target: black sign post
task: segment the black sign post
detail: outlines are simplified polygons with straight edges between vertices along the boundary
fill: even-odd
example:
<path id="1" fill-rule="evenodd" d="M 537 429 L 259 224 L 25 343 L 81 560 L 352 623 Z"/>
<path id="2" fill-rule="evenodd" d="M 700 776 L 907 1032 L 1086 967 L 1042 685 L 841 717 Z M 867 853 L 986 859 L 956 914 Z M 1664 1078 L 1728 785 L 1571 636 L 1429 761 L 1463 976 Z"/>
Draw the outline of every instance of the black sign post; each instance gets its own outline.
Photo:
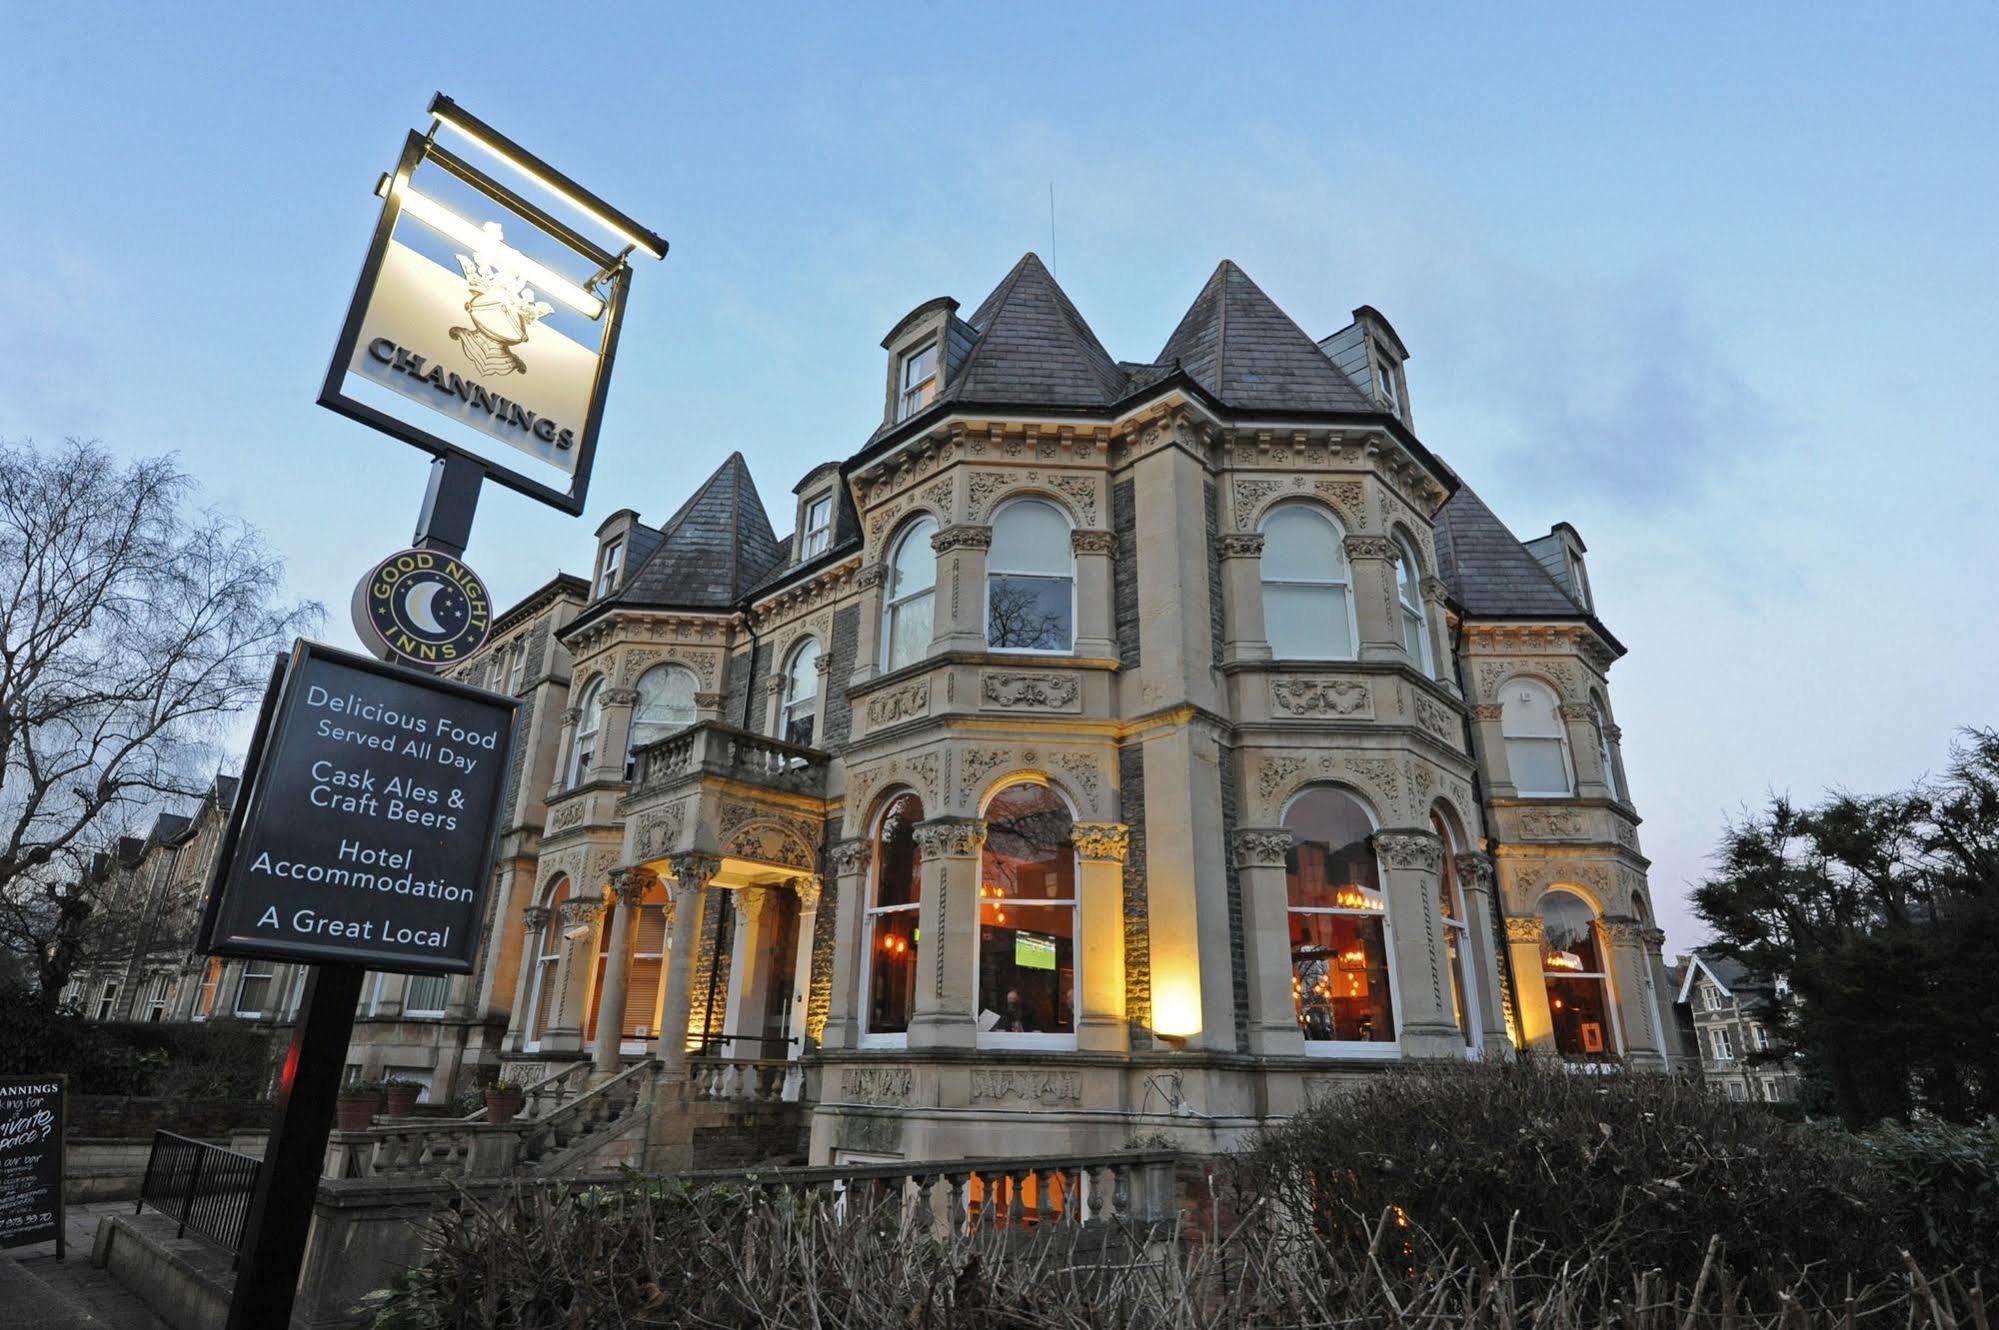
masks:
<path id="1" fill-rule="evenodd" d="M 228 1327 L 253 1330 L 288 1324 L 363 976 L 368 968 L 429 975 L 472 972 L 518 708 L 516 700 L 314 643 L 299 642 L 272 675 L 207 897 L 198 945 L 206 952 L 313 964 L 284 1067 L 270 1142 L 250 1207 Z"/>
<path id="2" fill-rule="evenodd" d="M 65 1077 L 56 1075 L 43 1077 L 0 1079 L 0 1250 L 53 1239 L 58 1260 L 64 1258 L 63 1178 L 64 1174 Z"/>

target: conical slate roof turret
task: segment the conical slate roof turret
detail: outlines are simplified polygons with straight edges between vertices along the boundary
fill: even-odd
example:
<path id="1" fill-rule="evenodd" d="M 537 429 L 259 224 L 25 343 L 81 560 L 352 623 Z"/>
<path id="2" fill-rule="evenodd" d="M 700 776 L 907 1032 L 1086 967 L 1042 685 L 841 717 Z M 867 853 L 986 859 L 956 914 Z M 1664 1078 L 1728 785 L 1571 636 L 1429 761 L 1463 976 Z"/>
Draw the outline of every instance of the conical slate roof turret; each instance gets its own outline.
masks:
<path id="1" fill-rule="evenodd" d="M 1177 363 L 1203 387 L 1230 406 L 1245 409 L 1375 412 L 1380 409 L 1335 367 L 1318 345 L 1232 260 L 1222 260 L 1158 356 L 1160 363 Z"/>
<path id="2" fill-rule="evenodd" d="M 611 599 L 615 602 L 654 607 L 729 609 L 783 560 L 784 552 L 774 534 L 742 453 L 734 451 L 662 527 L 658 543 L 648 558 L 632 572 Z"/>

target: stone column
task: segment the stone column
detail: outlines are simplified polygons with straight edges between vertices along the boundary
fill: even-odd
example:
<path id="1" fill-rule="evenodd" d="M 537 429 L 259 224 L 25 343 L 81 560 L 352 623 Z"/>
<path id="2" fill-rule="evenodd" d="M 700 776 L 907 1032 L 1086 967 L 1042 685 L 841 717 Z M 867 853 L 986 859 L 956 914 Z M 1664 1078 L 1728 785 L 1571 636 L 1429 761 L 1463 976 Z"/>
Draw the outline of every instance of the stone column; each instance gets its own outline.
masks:
<path id="1" fill-rule="evenodd" d="M 553 781 L 544 798 L 544 803 L 558 797 L 569 788 L 569 772 L 574 753 L 576 733 L 581 717 L 581 706 L 571 705 L 562 712 Z"/>
<path id="2" fill-rule="evenodd" d="M 983 652 L 987 647 L 985 617 L 987 556 L 992 540 L 991 526 L 960 524 L 942 528 L 932 536 L 932 546 L 937 555 L 936 586 L 933 602 L 933 624 L 932 651 Z"/>
<path id="3" fill-rule="evenodd" d="M 1681 1031 L 1673 1017 L 1674 990 L 1667 972 L 1663 949 L 1666 939 L 1665 931 L 1652 926 L 1642 930 L 1642 940 L 1654 998 L 1654 1010 L 1661 1022 L 1661 1051 L 1669 1070 L 1685 1069 L 1681 1065 L 1693 1059 L 1693 1050 L 1685 1048 Z"/>
<path id="4" fill-rule="evenodd" d="M 1629 917 L 1604 917 L 1600 927 L 1610 953 L 1612 990 L 1619 1009 L 1619 1022 L 1625 1059 L 1635 1070 L 1664 1070 L 1663 1034 L 1659 1027 L 1662 1015 L 1653 1000 L 1653 980 L 1645 954 L 1642 925 Z"/>
<path id="5" fill-rule="evenodd" d="M 530 1009 L 533 992 L 533 973 L 538 966 L 539 941 L 551 915 L 550 908 L 530 904 L 521 911 L 522 939 L 509 1025 L 503 1045 L 508 1051 L 522 1051 L 531 1031 L 534 1014 Z"/>
<path id="6" fill-rule="evenodd" d="M 1471 705 L 1474 754 L 1487 777 L 1486 783 L 1490 797 L 1503 798 L 1518 798 L 1517 786 L 1512 782 L 1501 729 L 1502 705 L 1496 702 L 1482 702 Z"/>
<path id="7" fill-rule="evenodd" d="M 798 920 L 795 949 L 792 959 L 792 1009 L 789 1024 L 793 1041 L 787 1048 L 787 1056 L 794 1060 L 807 1051 L 808 1028 L 817 911 L 822 893 L 822 882 L 816 877 L 797 877 L 789 884 L 798 899 Z"/>
<path id="8" fill-rule="evenodd" d="M 767 1001 L 771 965 L 764 954 L 768 943 L 766 910 L 770 902 L 765 888 L 752 886 L 731 893 L 737 923 L 733 931 L 729 990 L 724 1007 L 724 1032 L 732 1036 L 752 1035 L 751 1024 L 760 1026 Z M 764 1055 L 760 1039 L 732 1038 L 729 1045 L 730 1058 L 756 1058 Z"/>
<path id="9" fill-rule="evenodd" d="M 1609 799 L 1613 795 L 1607 782 L 1591 706 L 1586 703 L 1564 703 L 1559 704 L 1558 711 L 1567 735 L 1577 775 L 1577 795 L 1583 798 Z"/>
<path id="10" fill-rule="evenodd" d="M 1555 1051 L 1551 1011 L 1544 978 L 1542 952 L 1545 935 L 1544 923 L 1538 915 L 1505 918 L 1505 928 L 1515 988 L 1515 1009 L 1526 1049 L 1551 1056 Z"/>
<path id="11" fill-rule="evenodd" d="M 1351 570 L 1351 591 L 1355 601 L 1355 618 L 1358 632 L 1357 655 L 1360 660 L 1409 660 L 1400 629 L 1396 579 L 1397 550 L 1393 542 L 1385 537 L 1348 535 L 1344 543 Z"/>
<path id="12" fill-rule="evenodd" d="M 1249 978 L 1247 1032 L 1250 1053 L 1269 1056 L 1302 1056 L 1305 1047 L 1292 986 L 1286 860 L 1294 837 L 1287 828 L 1239 828 L 1233 833 L 1232 848 L 1240 888 L 1246 966 Z"/>
<path id="13" fill-rule="evenodd" d="M 635 705 L 639 695 L 635 689 L 606 688 L 603 693 L 603 713 L 597 738 L 598 746 L 593 770 L 594 778 L 612 781 L 626 780 L 625 763 Z"/>
<path id="14" fill-rule="evenodd" d="M 1421 581 L 1420 588 L 1425 610 L 1425 622 L 1435 669 L 1432 675 L 1438 683 L 1454 696 L 1462 697 L 1451 653 L 1451 639 L 1447 621 L 1447 588 L 1442 579 L 1433 575 L 1425 575 Z"/>
<path id="15" fill-rule="evenodd" d="M 783 739 L 782 707 L 785 683 L 784 666 L 786 662 L 779 657 L 772 661 L 773 674 L 764 684 L 763 725 L 761 732 L 777 738 Z"/>
<path id="16" fill-rule="evenodd" d="M 556 907 L 556 915 L 562 935 L 560 956 L 555 977 L 556 993 L 549 1024 L 541 1039 L 542 1052 L 581 1052 L 586 1036 L 583 1025 L 597 946 L 597 931 L 604 913 L 604 902 L 597 898 L 566 900 Z"/>
<path id="17" fill-rule="evenodd" d="M 1616 788 L 1623 803 L 1629 805 L 1634 803 L 1625 771 L 1621 745 L 1622 733 L 1621 727 L 1606 721 L 1605 732 L 1611 751 L 1612 761 L 1615 767 Z"/>
<path id="18" fill-rule="evenodd" d="M 1130 1044 L 1125 1005 L 1123 868 L 1129 849 L 1129 827 L 1120 823 L 1076 823 L 1073 828 L 1073 839 L 1080 863 L 1077 915 L 1080 992 L 1075 993 L 1077 1046 L 1081 1051 L 1125 1052 Z"/>
<path id="19" fill-rule="evenodd" d="M 849 680 L 850 686 L 859 686 L 874 678 L 879 672 L 878 658 L 881 645 L 881 630 L 884 586 L 888 569 L 881 563 L 872 563 L 861 568 L 856 579 L 860 609 L 854 667 Z"/>
<path id="20" fill-rule="evenodd" d="M 1448 957 L 1441 906 L 1442 844 L 1431 830 L 1406 828 L 1378 831 L 1372 838 L 1382 870 L 1394 958 L 1394 981 L 1400 992 L 1400 1045 L 1405 1055 L 1413 1057 L 1462 1057 L 1464 1044 L 1453 1013 L 1449 988 Z"/>
<path id="21" fill-rule="evenodd" d="M 605 973 L 595 1027 L 595 1070 L 602 1075 L 614 1075 L 621 1067 L 623 1015 L 629 990 L 634 920 L 646 887 L 641 872 L 630 868 L 617 868 L 610 873 L 609 942 Z"/>
<path id="22" fill-rule="evenodd" d="M 1476 995 L 1482 1047 L 1487 1053 L 1502 1050 L 1511 1043 L 1505 1017 L 1505 999 L 1501 978 L 1502 959 L 1494 954 L 1495 924 L 1495 904 L 1492 893 L 1494 870 L 1487 856 L 1476 851 L 1457 854 L 1455 861 L 1466 913 L 1469 953 L 1465 959 L 1468 983 Z"/>
<path id="23" fill-rule="evenodd" d="M 730 717 L 722 716 L 723 692 L 697 692 L 694 697 L 697 723 L 733 723 Z"/>
<path id="24" fill-rule="evenodd" d="M 401 1017 L 410 977 L 404 973 L 379 973 L 372 989 L 374 999 L 368 1014 L 378 1019 L 395 1019 Z M 282 1004 L 284 995 L 279 990 L 276 976 L 274 976 L 266 1003 L 269 1012 L 282 1013 Z"/>
<path id="25" fill-rule="evenodd" d="M 821 1049 L 841 1049 L 855 1047 L 859 1031 L 858 1013 L 864 1009 L 865 997 L 856 992 L 859 956 L 867 941 L 863 936 L 873 842 L 863 839 L 841 841 L 833 847 L 831 859 L 837 881 L 827 1017 L 821 1036 Z"/>
<path id="26" fill-rule="evenodd" d="M 977 877 L 987 827 L 981 818 L 934 818 L 916 826 L 914 835 L 921 857 L 920 936 L 913 1012 L 907 1039 L 909 1048 L 972 1048 L 976 1042 L 976 1014 L 973 1008 L 978 926 Z"/>
<path id="27" fill-rule="evenodd" d="M 672 1083 L 677 1083 L 687 1064 L 686 1046 L 691 1004 L 693 972 L 698 961 L 699 940 L 709 884 L 721 865 L 713 856 L 698 854 L 677 855 L 672 862 L 674 878 L 668 910 L 671 934 L 657 1055 Z"/>
<path id="28" fill-rule="evenodd" d="M 1081 658 L 1116 659 L 1119 651 L 1113 636 L 1112 612 L 1115 538 L 1112 532 L 1102 530 L 1075 529 L 1070 533 L 1076 580 L 1076 614 L 1074 654 Z"/>
<path id="29" fill-rule="evenodd" d="M 1260 562 L 1265 540 L 1261 533 L 1233 533 L 1220 536 L 1220 548 L 1224 605 L 1224 630 L 1223 663 L 1271 659 L 1272 653 L 1268 642 L 1261 593 Z"/>

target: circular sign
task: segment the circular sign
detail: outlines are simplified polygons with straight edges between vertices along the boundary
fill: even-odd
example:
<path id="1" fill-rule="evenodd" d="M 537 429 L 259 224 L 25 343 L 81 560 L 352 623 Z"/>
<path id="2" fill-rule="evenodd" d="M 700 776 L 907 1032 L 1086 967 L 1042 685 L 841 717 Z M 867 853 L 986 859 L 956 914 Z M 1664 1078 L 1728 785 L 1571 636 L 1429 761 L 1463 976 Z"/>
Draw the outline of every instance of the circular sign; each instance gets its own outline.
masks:
<path id="1" fill-rule="evenodd" d="M 371 568 L 355 589 L 352 608 L 355 629 L 372 652 L 387 659 L 439 669 L 462 660 L 482 646 L 491 627 L 491 601 L 484 583 L 466 564 L 440 551 L 411 548 L 395 553 Z"/>

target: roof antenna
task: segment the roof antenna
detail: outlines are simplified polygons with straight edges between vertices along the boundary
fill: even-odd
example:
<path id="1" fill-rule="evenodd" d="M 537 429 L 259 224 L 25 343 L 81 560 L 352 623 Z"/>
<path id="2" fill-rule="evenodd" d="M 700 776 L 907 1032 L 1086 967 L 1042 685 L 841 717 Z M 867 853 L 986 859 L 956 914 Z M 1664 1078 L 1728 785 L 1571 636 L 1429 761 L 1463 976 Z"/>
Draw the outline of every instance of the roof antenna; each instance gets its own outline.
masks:
<path id="1" fill-rule="evenodd" d="M 1050 232 L 1050 256 L 1051 272 L 1059 281 L 1059 259 L 1056 247 L 1055 203 L 1055 192 L 1052 179 L 1049 184 Z"/>

